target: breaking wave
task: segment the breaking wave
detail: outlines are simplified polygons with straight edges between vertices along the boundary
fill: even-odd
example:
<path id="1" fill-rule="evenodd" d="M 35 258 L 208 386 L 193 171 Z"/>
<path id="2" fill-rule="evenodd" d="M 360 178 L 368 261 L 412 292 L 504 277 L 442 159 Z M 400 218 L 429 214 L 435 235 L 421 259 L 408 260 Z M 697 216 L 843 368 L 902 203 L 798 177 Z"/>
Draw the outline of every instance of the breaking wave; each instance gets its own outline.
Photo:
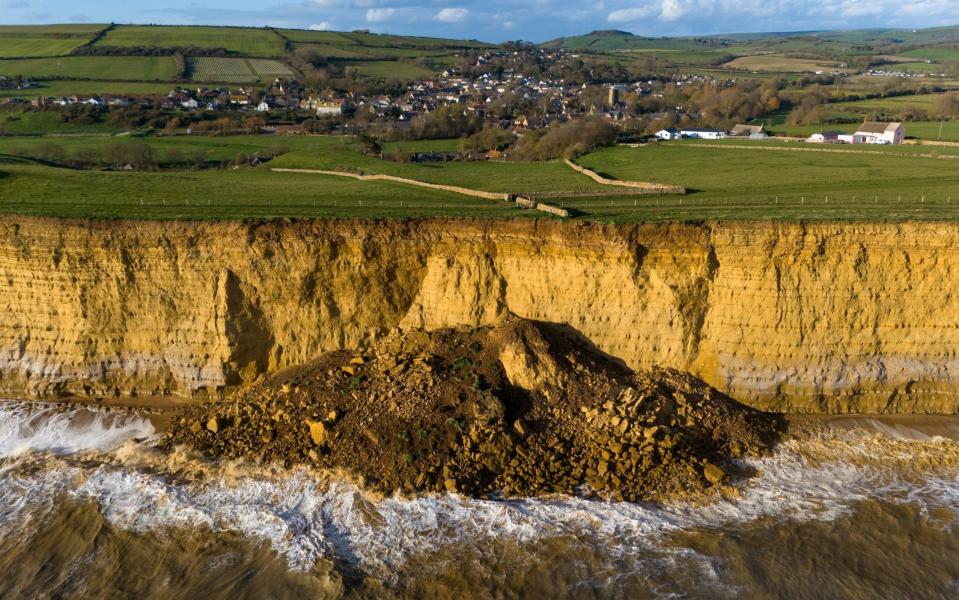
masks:
<path id="1" fill-rule="evenodd" d="M 898 435 L 896 431 L 835 430 L 782 444 L 772 456 L 747 462 L 759 473 L 740 488 L 739 494 L 700 505 L 684 503 L 664 505 L 605 502 L 566 497 L 508 501 L 473 500 L 446 494 L 413 498 L 371 498 L 354 484 L 305 469 L 294 470 L 223 464 L 202 478 L 186 477 L 181 458 L 151 448 L 149 442 L 134 441 L 154 435 L 153 425 L 143 417 L 78 409 L 65 411 L 8 404 L 0 410 L 0 527 L 13 527 L 33 511 L 50 509 L 61 495 L 97 502 L 104 517 L 115 526 L 143 532 L 182 527 L 235 531 L 271 543 L 293 569 L 309 569 L 320 558 L 338 558 L 369 574 L 386 578 L 409 557 L 439 551 L 453 544 L 503 538 L 522 543 L 553 536 L 566 536 L 588 544 L 602 544 L 610 553 L 625 556 L 658 548 L 666 535 L 683 530 L 724 528 L 764 518 L 831 521 L 849 513 L 859 501 L 872 499 L 919 504 L 925 510 L 942 507 L 956 512 L 959 505 L 959 443 L 942 437 Z"/>

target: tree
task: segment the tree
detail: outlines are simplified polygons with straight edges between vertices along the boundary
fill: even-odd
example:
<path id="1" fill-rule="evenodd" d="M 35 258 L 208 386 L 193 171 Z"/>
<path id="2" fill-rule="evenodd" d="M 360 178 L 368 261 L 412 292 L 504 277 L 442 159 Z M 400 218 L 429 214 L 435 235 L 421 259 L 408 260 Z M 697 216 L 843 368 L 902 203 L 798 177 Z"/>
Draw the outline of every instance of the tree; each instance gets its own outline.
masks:
<path id="1" fill-rule="evenodd" d="M 942 94 L 937 100 L 935 105 L 934 112 L 937 116 L 945 118 L 954 118 L 959 116 L 959 93 L 953 92 L 952 93 Z"/>
<path id="2" fill-rule="evenodd" d="M 381 155 L 383 150 L 379 141 L 375 136 L 364 133 L 358 135 L 357 139 L 361 145 L 364 154 L 368 154 Z"/>

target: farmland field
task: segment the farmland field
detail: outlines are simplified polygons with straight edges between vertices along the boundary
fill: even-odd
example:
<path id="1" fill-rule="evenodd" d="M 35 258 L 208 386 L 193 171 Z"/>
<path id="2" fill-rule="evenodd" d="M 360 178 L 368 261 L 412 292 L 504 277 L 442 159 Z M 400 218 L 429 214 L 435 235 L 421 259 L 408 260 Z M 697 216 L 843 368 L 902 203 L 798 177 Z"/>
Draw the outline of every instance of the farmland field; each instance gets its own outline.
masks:
<path id="1" fill-rule="evenodd" d="M 68 54 L 75 48 L 86 42 L 82 39 L 68 38 L 64 39 L 31 37 L 5 37 L 0 33 L 0 58 L 14 58 L 58 56 Z"/>
<path id="2" fill-rule="evenodd" d="M 266 148 L 271 144 L 289 145 L 291 152 L 256 169 L 147 172 L 72 171 L 7 160 L 0 165 L 0 213 L 117 218 L 198 218 L 338 217 L 385 218 L 413 216 L 544 217 L 541 213 L 519 211 L 508 204 L 383 182 L 362 182 L 325 175 L 272 172 L 273 167 L 330 169 L 341 166 L 493 191 L 606 190 L 559 163 L 456 162 L 419 165 L 395 163 L 361 155 L 348 141 L 330 137 L 279 138 L 267 136 L 239 136 L 222 138 L 177 137 L 144 139 L 158 150 L 201 151 L 211 158 Z M 941 148 L 956 159 L 933 159 L 907 155 L 903 152 L 931 152 L 926 147 L 878 148 L 864 154 L 852 149 L 838 153 L 788 151 L 809 145 L 773 142 L 741 148 L 729 143 L 682 143 L 635 148 L 619 147 L 600 150 L 580 158 L 579 163 L 617 178 L 676 183 L 690 188 L 687 196 L 600 196 L 559 199 L 554 202 L 578 211 L 577 218 L 610 222 L 723 219 L 838 219 L 842 220 L 959 219 L 959 148 Z M 117 138 L 63 138 L 70 148 L 90 148 L 101 143 L 116 143 Z M 19 140 L 3 140 L 0 152 L 10 152 Z"/>
<path id="3" fill-rule="evenodd" d="M 841 70 L 838 63 L 786 57 L 781 55 L 771 54 L 767 55 L 742 56 L 723 64 L 722 67 L 731 69 L 755 71 L 780 72 L 807 72 Z"/>
<path id="4" fill-rule="evenodd" d="M 119 82 L 88 80 L 51 80 L 42 82 L 39 87 L 34 87 L 23 90 L 11 89 L 0 89 L 0 98 L 16 97 L 23 98 L 34 98 L 38 96 L 66 96 L 74 94 L 81 95 L 166 95 L 172 87 L 167 83 L 135 82 Z"/>
<path id="5" fill-rule="evenodd" d="M 189 59 L 189 71 L 193 80 L 215 82 L 242 83 L 271 80 L 278 77 L 282 78 L 292 76 L 293 72 L 288 66 L 277 60 L 216 57 L 197 57 Z"/>
<path id="6" fill-rule="evenodd" d="M 98 41 L 96 45 L 105 46 L 134 47 L 139 46 L 172 48 L 170 47 L 225 48 L 229 52 L 246 56 L 275 57 L 282 56 L 285 52 L 284 40 L 272 30 L 264 29 L 217 27 L 173 26 L 117 26 Z"/>
<path id="7" fill-rule="evenodd" d="M 349 60 L 336 60 L 335 63 L 340 66 L 354 68 L 362 75 L 370 77 L 386 79 L 413 80 L 432 77 L 436 74 L 436 70 L 410 63 L 395 61 L 371 61 Z"/>
<path id="8" fill-rule="evenodd" d="M 105 25 L 9 26 L 0 25 L 0 58 L 16 58 L 57 56 L 67 54 L 75 48 L 90 41 Z"/>
<path id="9" fill-rule="evenodd" d="M 384 48 L 416 48 L 426 50 L 439 50 L 454 48 L 475 47 L 473 48 L 490 47 L 492 45 L 472 40 L 465 40 L 395 35 L 355 32 L 341 32 L 281 29 L 277 31 L 286 38 L 295 43 L 318 43 L 341 47 Z"/>
<path id="10" fill-rule="evenodd" d="M 0 73 L 9 76 L 21 75 L 31 78 L 66 78 L 131 81 L 171 81 L 177 72 L 174 58 L 169 56 L 161 57 L 121 56 L 112 57 L 98 56 L 84 56 L 82 57 L 68 57 L 0 60 Z"/>
<path id="11" fill-rule="evenodd" d="M 538 213 L 518 210 L 510 204 L 389 183 L 356 181 L 340 177 L 273 173 L 265 169 L 221 171 L 138 173 L 67 170 L 26 164 L 0 162 L 0 214 L 18 214 L 48 216 L 147 219 L 227 219 L 295 217 L 392 218 L 423 217 L 442 215 L 460 217 L 511 217 L 542 216 Z"/>
<path id="12" fill-rule="evenodd" d="M 821 146 L 801 143 L 767 142 L 727 142 L 714 143 L 680 142 L 641 148 L 619 147 L 599 150 L 580 159 L 580 164 L 620 179 L 629 179 L 681 185 L 695 191 L 694 196 L 717 197 L 764 198 L 794 196 L 846 198 L 896 194 L 912 198 L 924 194 L 954 195 L 959 203 L 959 158 L 946 160 L 908 155 L 930 150 L 920 147 L 879 147 Z M 951 148 L 941 154 L 956 156 L 959 149 Z"/>
<path id="13" fill-rule="evenodd" d="M 930 47 L 928 48 L 920 48 L 898 53 L 902 56 L 926 60 L 925 59 L 940 61 L 959 61 L 959 48 L 955 47 Z"/>

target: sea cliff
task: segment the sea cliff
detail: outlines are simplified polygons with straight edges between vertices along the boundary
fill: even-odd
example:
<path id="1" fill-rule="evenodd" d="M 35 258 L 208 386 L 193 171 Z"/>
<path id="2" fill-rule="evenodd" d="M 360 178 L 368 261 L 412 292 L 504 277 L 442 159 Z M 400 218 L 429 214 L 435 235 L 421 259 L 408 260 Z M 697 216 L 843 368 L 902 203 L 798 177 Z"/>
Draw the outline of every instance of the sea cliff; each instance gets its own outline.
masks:
<path id="1" fill-rule="evenodd" d="M 571 326 L 606 353 L 635 369 L 659 366 L 687 371 L 742 402 L 763 409 L 798 412 L 888 412 L 953 413 L 959 411 L 959 225 L 942 223 L 723 223 L 635 225 L 609 225 L 552 221 L 411 220 L 407 221 L 197 222 L 67 221 L 6 217 L 0 219 L 0 394 L 10 397 L 168 396 L 189 399 L 214 396 L 332 349 L 365 347 L 395 329 L 423 329 L 496 323 L 509 315 Z"/>

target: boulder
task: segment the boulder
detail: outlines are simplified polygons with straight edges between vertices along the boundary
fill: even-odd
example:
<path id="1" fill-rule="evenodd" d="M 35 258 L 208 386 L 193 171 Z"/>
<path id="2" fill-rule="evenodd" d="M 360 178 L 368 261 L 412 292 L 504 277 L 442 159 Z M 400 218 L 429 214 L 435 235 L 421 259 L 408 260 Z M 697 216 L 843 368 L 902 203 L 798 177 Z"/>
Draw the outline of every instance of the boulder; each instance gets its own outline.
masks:
<path id="1" fill-rule="evenodd" d="M 327 441 L 329 432 L 327 427 L 324 423 L 310 420 L 308 419 L 306 423 L 309 429 L 311 439 L 315 445 L 322 445 Z"/>
<path id="2" fill-rule="evenodd" d="M 719 467 L 711 463 L 706 463 L 703 473 L 709 483 L 715 485 L 720 483 L 726 478 L 726 473 Z"/>

